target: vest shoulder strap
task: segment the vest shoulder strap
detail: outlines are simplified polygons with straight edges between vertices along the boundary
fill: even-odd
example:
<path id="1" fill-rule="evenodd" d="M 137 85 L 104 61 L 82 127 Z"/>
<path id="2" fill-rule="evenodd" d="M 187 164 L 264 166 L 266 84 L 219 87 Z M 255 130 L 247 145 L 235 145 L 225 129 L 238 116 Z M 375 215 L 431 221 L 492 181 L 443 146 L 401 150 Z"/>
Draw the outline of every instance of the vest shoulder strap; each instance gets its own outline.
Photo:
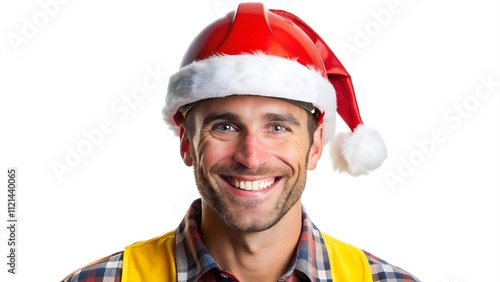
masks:
<path id="1" fill-rule="evenodd" d="M 124 253 L 122 272 L 122 282 L 138 282 L 142 281 L 155 282 L 162 282 L 177 281 L 176 273 L 175 254 L 175 229 L 165 234 L 146 241 L 140 241 L 126 247 Z"/>
<path id="2" fill-rule="evenodd" d="M 362 250 L 347 243 L 341 241 L 332 237 L 327 234 L 322 232 L 323 238 L 327 247 L 329 258 L 332 275 L 334 276 L 334 281 L 352 281 L 373 282 L 373 278 L 371 272 L 367 257 Z"/>

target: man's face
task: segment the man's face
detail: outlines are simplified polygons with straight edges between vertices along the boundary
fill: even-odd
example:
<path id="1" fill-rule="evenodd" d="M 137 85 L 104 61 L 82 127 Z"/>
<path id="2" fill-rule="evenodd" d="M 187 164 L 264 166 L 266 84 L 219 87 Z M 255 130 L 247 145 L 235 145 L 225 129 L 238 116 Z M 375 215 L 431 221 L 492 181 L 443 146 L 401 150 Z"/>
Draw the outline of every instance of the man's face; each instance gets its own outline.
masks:
<path id="1" fill-rule="evenodd" d="M 203 200 L 220 216 L 227 226 L 236 230 L 247 232 L 256 232 L 265 230 L 273 226 L 295 205 L 300 205 L 300 198 L 305 186 L 307 169 L 314 169 L 322 151 L 322 124 L 316 131 L 311 145 L 307 127 L 308 113 L 300 107 L 278 99 L 253 96 L 233 96 L 224 98 L 207 100 L 194 107 L 188 114 L 194 123 L 192 137 L 183 136 L 183 143 L 189 138 L 190 146 L 183 158 L 187 165 L 193 165 L 197 185 Z"/>

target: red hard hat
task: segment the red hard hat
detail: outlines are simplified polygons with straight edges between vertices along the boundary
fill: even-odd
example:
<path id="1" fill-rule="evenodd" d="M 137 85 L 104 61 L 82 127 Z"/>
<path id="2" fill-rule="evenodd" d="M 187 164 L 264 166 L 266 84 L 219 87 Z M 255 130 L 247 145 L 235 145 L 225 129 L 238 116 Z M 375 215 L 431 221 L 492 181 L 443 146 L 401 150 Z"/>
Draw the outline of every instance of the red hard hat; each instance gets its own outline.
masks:
<path id="1" fill-rule="evenodd" d="M 208 26 L 195 38 L 186 52 L 180 66 L 186 66 L 196 60 L 201 60 L 216 54 L 236 55 L 246 53 L 261 52 L 295 60 L 305 66 L 314 66 L 326 78 L 326 72 L 323 61 L 316 47 L 307 34 L 289 19 L 279 14 L 266 9 L 259 3 L 244 3 L 239 6 L 237 11 L 230 12 L 224 17 L 217 20 Z"/>
<path id="2" fill-rule="evenodd" d="M 235 55 L 247 53 L 261 52 L 295 60 L 304 66 L 313 67 L 331 82 L 335 88 L 337 96 L 337 111 L 351 129 L 362 123 L 357 104 L 350 76 L 335 55 L 319 35 L 304 22 L 293 14 L 280 10 L 268 10 L 260 3 L 243 3 L 238 6 L 238 10 L 229 13 L 224 17 L 217 20 L 201 31 L 188 48 L 181 63 L 181 67 L 217 54 Z"/>

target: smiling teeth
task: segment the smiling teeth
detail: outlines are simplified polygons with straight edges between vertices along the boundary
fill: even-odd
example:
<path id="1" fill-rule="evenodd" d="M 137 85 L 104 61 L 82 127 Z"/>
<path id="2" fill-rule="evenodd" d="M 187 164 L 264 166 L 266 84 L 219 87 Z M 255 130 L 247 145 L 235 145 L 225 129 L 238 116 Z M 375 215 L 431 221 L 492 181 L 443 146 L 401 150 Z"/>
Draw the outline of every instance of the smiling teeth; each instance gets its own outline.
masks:
<path id="1" fill-rule="evenodd" d="M 243 190 L 254 191 L 261 190 L 267 188 L 272 185 L 275 181 L 272 179 L 265 181 L 237 181 L 239 180 L 232 179 L 231 184 L 235 187 Z"/>

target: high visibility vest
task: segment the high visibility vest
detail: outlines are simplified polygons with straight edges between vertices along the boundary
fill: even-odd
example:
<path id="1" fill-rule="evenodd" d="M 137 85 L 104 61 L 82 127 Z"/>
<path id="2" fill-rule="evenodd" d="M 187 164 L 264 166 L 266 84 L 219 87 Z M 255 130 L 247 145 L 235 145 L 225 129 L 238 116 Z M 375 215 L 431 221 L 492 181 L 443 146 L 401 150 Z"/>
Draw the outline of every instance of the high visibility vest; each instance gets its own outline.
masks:
<path id="1" fill-rule="evenodd" d="M 178 281 L 176 275 L 175 252 L 175 230 L 149 240 L 135 243 L 125 248 L 122 269 L 122 281 L 127 282 L 167 282 Z M 323 238 L 327 247 L 330 263 L 331 270 L 333 277 L 333 281 L 342 282 L 352 281 L 359 282 L 373 282 L 372 276 L 367 258 L 363 251 L 349 244 L 340 241 L 326 234 L 322 233 Z"/>

